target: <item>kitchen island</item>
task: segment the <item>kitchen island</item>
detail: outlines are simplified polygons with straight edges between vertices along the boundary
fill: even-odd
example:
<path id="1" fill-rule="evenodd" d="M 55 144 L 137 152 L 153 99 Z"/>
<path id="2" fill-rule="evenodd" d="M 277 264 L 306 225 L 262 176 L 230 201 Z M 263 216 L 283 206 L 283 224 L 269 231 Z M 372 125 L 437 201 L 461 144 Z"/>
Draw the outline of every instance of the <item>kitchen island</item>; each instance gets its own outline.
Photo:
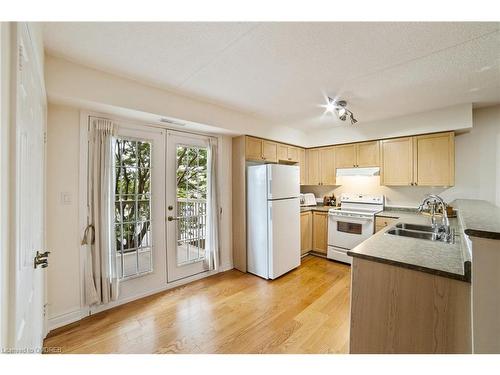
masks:
<path id="1" fill-rule="evenodd" d="M 385 228 L 347 253 L 353 257 L 352 271 L 351 304 L 350 353 L 471 353 L 471 313 L 470 256 L 466 246 L 463 232 L 458 219 L 450 219 L 450 227 L 456 229 L 454 243 L 448 243 L 400 236 L 388 234 L 392 226 Z M 386 210 L 377 215 L 396 219 L 394 226 L 398 223 L 430 225 L 430 218 L 414 211 L 396 210 Z"/>

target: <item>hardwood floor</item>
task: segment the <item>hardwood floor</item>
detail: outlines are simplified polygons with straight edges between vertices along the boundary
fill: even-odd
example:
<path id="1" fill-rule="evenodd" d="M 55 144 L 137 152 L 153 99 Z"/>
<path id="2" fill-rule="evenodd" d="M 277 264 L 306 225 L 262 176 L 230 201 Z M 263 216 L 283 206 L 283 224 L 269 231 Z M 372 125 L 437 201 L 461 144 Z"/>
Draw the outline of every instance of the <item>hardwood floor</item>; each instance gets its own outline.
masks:
<path id="1" fill-rule="evenodd" d="M 63 353 L 347 353 L 349 334 L 349 309 L 350 267 L 314 256 L 304 257 L 300 267 L 276 280 L 267 281 L 252 275 L 232 270 L 102 312 L 50 334 L 44 343 L 46 347 L 61 347 Z"/>

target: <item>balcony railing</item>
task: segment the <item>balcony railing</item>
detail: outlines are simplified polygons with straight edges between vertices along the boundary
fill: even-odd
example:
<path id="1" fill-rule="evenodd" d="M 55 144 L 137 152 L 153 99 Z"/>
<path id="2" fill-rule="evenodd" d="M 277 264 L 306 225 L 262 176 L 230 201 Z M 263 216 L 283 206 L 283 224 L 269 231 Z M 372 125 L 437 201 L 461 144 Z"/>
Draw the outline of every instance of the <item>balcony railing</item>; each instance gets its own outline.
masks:
<path id="1" fill-rule="evenodd" d="M 199 261 L 205 258 L 207 227 L 207 203 L 206 199 L 177 198 L 177 215 L 179 218 L 177 226 L 177 240 L 178 254 L 177 258 L 179 264 L 188 263 Z"/>

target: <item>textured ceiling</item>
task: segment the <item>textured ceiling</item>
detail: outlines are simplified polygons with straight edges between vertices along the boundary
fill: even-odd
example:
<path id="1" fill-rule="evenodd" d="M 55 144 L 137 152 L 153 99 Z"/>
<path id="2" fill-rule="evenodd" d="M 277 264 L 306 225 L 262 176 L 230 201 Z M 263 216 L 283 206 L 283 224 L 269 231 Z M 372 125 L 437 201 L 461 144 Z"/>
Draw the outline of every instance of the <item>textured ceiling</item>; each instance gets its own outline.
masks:
<path id="1" fill-rule="evenodd" d="M 49 53 L 69 60 L 258 116 L 272 124 L 280 123 L 305 130 L 313 128 L 326 128 L 340 123 L 333 115 L 324 115 L 320 105 L 325 103 L 325 95 L 346 99 L 351 109 L 362 123 L 463 103 L 482 105 L 500 102 L 500 38 L 499 23 L 331 23 L 44 23 L 44 42 Z"/>

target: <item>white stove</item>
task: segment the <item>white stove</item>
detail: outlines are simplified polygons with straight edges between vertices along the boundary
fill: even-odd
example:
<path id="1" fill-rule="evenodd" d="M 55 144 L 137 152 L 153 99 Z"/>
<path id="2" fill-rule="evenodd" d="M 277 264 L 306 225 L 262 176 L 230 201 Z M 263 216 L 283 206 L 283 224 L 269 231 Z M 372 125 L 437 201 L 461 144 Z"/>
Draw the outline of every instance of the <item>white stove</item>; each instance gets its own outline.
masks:
<path id="1" fill-rule="evenodd" d="M 378 195 L 354 194 L 344 193 L 339 198 L 341 206 L 337 208 L 333 208 L 329 210 L 328 236 L 328 249 L 327 258 L 351 264 L 353 259 L 347 255 L 347 251 L 353 248 L 371 236 L 374 232 L 374 226 L 375 214 L 382 211 L 384 207 L 384 195 Z"/>

